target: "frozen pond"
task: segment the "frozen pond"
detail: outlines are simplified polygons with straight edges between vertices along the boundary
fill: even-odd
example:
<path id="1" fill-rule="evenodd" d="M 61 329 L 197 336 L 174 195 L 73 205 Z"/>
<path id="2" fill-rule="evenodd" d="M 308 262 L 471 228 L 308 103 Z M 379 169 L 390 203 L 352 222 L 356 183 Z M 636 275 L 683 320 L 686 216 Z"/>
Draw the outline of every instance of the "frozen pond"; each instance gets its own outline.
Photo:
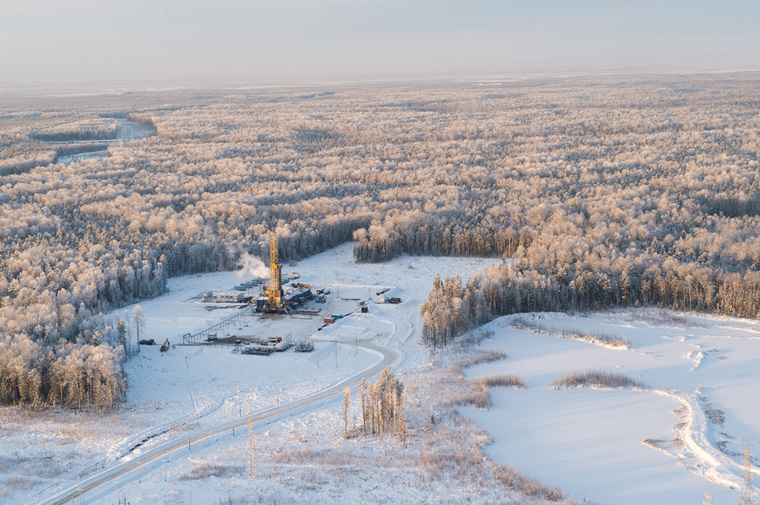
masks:
<path id="1" fill-rule="evenodd" d="M 523 377 L 526 390 L 493 388 L 493 407 L 489 410 L 466 409 L 467 413 L 494 435 L 494 442 L 487 451 L 496 459 L 513 465 L 526 473 L 575 496 L 590 499 L 593 503 L 624 505 L 646 504 L 702 503 L 705 492 L 710 492 L 715 503 L 732 503 L 739 497 L 743 476 L 743 448 L 747 437 L 755 454 L 760 427 L 757 414 L 760 404 L 756 394 L 757 362 L 760 357 L 760 326 L 755 320 L 643 309 L 586 315 L 544 314 L 514 316 L 541 330 L 541 334 L 526 326 L 514 327 L 506 317 L 491 323 L 494 334 L 483 346 L 507 352 L 507 359 L 474 367 L 467 372 L 470 377 L 512 373 Z M 619 372 L 648 386 L 646 390 L 581 388 L 551 388 L 552 379 L 587 370 Z M 562 337 L 560 332 L 589 335 L 604 333 L 629 340 L 626 348 L 615 348 Z"/>

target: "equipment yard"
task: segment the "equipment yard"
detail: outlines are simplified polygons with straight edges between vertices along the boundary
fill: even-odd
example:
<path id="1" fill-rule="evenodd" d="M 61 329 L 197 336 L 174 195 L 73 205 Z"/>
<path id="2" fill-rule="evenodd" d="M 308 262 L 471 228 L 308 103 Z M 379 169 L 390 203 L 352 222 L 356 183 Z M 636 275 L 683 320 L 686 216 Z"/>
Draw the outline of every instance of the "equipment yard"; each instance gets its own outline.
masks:
<path id="1" fill-rule="evenodd" d="M 131 387 L 122 410 L 95 419 L 70 412 L 21 414 L 25 419 L 15 419 L 15 410 L 3 409 L 4 444 L 0 456 L 7 465 L 1 478 L 17 483 L 2 490 L 0 501 L 12 503 L 117 503 L 125 495 L 130 503 L 217 503 L 220 496 L 249 494 L 239 485 L 245 485 L 248 409 L 252 409 L 261 476 L 269 477 L 256 481 L 257 495 L 276 498 L 277 503 L 300 502 L 289 481 L 294 478 L 290 469 L 278 478 L 271 463 L 264 463 L 279 454 L 284 457 L 301 448 L 301 440 L 318 436 L 322 448 L 339 448 L 344 441 L 340 435 L 339 400 L 345 386 L 356 388 L 361 377 L 371 378 L 387 365 L 402 371 L 426 362 L 429 351 L 419 344 L 420 306 L 436 273 L 469 276 L 495 260 L 460 258 L 401 258 L 383 266 L 354 264 L 350 243 L 298 263 L 299 280 L 325 292 L 325 303 L 309 302 L 300 313 L 254 314 L 249 306 L 228 304 L 210 312 L 202 295 L 210 289 L 228 290 L 250 276 L 248 272 L 223 272 L 170 279 L 170 293 L 140 304 L 146 318 L 140 339 L 153 339 L 157 345 L 141 345 L 141 352 L 125 363 Z M 293 347 L 266 357 L 232 352 L 273 336 L 291 340 Z M 236 483 L 231 488 L 229 479 L 192 479 L 196 467 L 223 465 Z M 185 333 L 194 334 L 218 325 L 216 341 L 181 346 Z M 324 501 L 343 485 L 338 480 L 333 485 L 307 497 L 310 503 Z M 397 305 L 379 303 L 384 289 L 404 299 Z M 14 459 L 14 440 L 28 445 L 23 461 Z M 323 318 L 333 314 L 344 315 L 334 324 L 324 325 Z M 387 501 L 389 490 L 374 490 L 378 500 Z M 172 346 L 162 354 L 158 346 L 168 338 Z M 35 461 L 47 461 L 45 473 L 38 472 Z M 361 313 L 360 301 L 368 301 L 369 313 Z M 352 406 L 353 418 L 359 409 L 355 400 Z"/>

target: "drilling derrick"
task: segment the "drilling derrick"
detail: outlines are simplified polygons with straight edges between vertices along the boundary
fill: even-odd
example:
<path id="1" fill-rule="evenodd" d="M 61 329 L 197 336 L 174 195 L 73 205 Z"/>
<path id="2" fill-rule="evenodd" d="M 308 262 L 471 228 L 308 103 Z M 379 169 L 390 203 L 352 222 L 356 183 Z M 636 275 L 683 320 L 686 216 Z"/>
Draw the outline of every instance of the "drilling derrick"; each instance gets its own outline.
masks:
<path id="1" fill-rule="evenodd" d="M 278 251 L 276 234 L 273 230 L 270 234 L 270 283 L 268 293 L 269 311 L 277 311 L 282 309 L 282 297 L 283 293 L 281 272 L 282 266 L 278 261 Z"/>

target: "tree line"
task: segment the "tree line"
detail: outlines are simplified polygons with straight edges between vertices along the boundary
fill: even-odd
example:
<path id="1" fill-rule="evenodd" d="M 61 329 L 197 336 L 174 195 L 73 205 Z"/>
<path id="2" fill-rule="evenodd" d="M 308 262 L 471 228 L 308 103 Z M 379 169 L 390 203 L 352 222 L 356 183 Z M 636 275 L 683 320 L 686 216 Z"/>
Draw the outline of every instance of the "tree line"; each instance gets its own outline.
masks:
<path id="1" fill-rule="evenodd" d="M 719 271 L 691 264 L 653 263 L 645 267 L 625 265 L 607 270 L 593 269 L 585 265 L 573 265 L 561 272 L 547 272 L 529 265 L 521 257 L 512 264 L 497 265 L 464 282 L 458 277 L 442 279 L 436 278 L 426 300 L 420 308 L 424 321 L 423 342 L 434 348 L 444 347 L 456 337 L 497 317 L 516 313 L 544 311 L 584 311 L 620 307 L 638 307 L 655 306 L 679 310 L 692 310 L 752 318 L 760 318 L 760 272 L 748 271 L 743 274 Z"/>
<path id="2" fill-rule="evenodd" d="M 39 409 L 46 405 L 67 407 L 80 411 L 99 413 L 108 412 L 119 406 L 127 387 L 126 378 L 123 374 L 121 349 L 105 345 L 80 345 L 62 340 L 54 346 L 45 346 L 24 335 L 0 335 L 0 401 L 5 404 L 35 409 Z"/>

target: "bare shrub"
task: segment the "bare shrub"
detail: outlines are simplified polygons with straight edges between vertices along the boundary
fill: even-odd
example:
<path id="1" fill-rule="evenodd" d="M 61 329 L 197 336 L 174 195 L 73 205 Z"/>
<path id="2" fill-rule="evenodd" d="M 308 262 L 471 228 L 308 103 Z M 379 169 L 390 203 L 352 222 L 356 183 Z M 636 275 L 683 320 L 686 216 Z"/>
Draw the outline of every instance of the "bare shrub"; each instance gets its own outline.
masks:
<path id="1" fill-rule="evenodd" d="M 268 497 L 265 502 L 260 494 L 256 499 L 249 496 L 237 496 L 233 497 L 229 492 L 226 497 L 220 499 L 213 504 L 216 505 L 248 505 L 264 503 L 270 503 L 274 505 L 278 503 L 277 497 Z"/>
<path id="2" fill-rule="evenodd" d="M 507 354 L 499 350 L 479 350 L 461 358 L 457 364 L 463 368 L 496 361 L 507 358 Z"/>
<path id="3" fill-rule="evenodd" d="M 468 367 L 505 359 L 507 354 L 499 350 L 470 350 L 466 353 L 457 355 L 452 357 L 452 364 L 446 368 L 442 378 L 441 393 L 442 402 L 446 407 L 465 406 L 473 406 L 480 409 L 487 409 L 492 405 L 489 392 L 489 387 L 502 387 L 525 388 L 524 380 L 515 375 L 498 374 L 471 380 L 467 379 L 464 370 Z"/>
<path id="4" fill-rule="evenodd" d="M 324 449 L 300 448 L 288 450 L 283 446 L 271 456 L 271 462 L 278 464 L 296 465 L 300 466 L 317 464 L 331 466 L 344 466 L 349 467 L 353 465 L 358 465 L 363 462 L 351 452 L 342 450 Z"/>
<path id="5" fill-rule="evenodd" d="M 699 396 L 698 398 L 703 405 L 703 408 L 706 416 L 710 422 L 719 426 L 722 427 L 725 422 L 725 413 L 723 410 L 714 408 L 712 404 L 708 401 L 707 397 L 703 396 Z"/>
<path id="6" fill-rule="evenodd" d="M 477 381 L 484 383 L 488 387 L 509 387 L 523 389 L 526 387 L 522 378 L 513 374 L 496 374 L 477 379 Z"/>
<path id="7" fill-rule="evenodd" d="M 31 488 L 37 484 L 37 479 L 23 475 L 14 475 L 9 477 L 5 481 L 5 488 L 9 490 L 26 490 Z"/>
<path id="8" fill-rule="evenodd" d="M 532 497 L 544 499 L 551 501 L 561 501 L 566 499 L 565 494 L 558 488 L 546 485 L 522 473 L 512 465 L 496 464 L 494 470 L 497 480 L 512 489 L 514 489 Z"/>
<path id="9" fill-rule="evenodd" d="M 509 375 L 497 374 L 466 381 L 466 388 L 451 397 L 450 406 L 464 406 L 468 405 L 480 409 L 488 409 L 492 404 L 490 396 L 490 387 L 502 387 L 525 388 L 524 381 L 518 376 L 510 374 Z"/>
<path id="10" fill-rule="evenodd" d="M 190 469 L 182 475 L 181 480 L 196 480 L 205 479 L 211 477 L 218 477 L 222 478 L 227 477 L 242 477 L 244 473 L 243 468 L 239 466 L 235 466 L 215 464 L 204 462 Z"/>
<path id="11" fill-rule="evenodd" d="M 511 324 L 519 329 L 530 329 L 539 333 L 548 334 L 574 340 L 579 340 L 591 343 L 610 347 L 628 349 L 633 343 L 628 339 L 613 335 L 601 332 L 586 333 L 578 329 L 570 328 L 557 328 L 553 326 L 545 325 L 537 321 L 533 321 L 522 317 L 514 318 Z"/>
<path id="12" fill-rule="evenodd" d="M 652 325 L 670 325 L 684 327 L 704 327 L 704 325 L 691 321 L 685 317 L 669 310 L 661 309 L 648 309 L 646 310 L 638 311 L 631 315 L 628 319 L 632 321 L 642 321 Z"/>
<path id="13" fill-rule="evenodd" d="M 572 372 L 562 377 L 552 381 L 550 388 L 557 389 L 564 387 L 569 388 L 587 386 L 597 388 L 606 389 L 627 388 L 644 390 L 649 388 L 644 384 L 630 378 L 619 372 L 613 372 L 589 370 L 585 372 Z"/>
<path id="14" fill-rule="evenodd" d="M 457 341 L 457 345 L 465 349 L 472 350 L 476 346 L 480 345 L 482 341 L 491 338 L 494 334 L 494 330 L 488 330 L 482 329 L 479 331 L 472 331 L 467 334 Z"/>
<path id="15" fill-rule="evenodd" d="M 667 444 L 669 442 L 668 441 L 664 439 L 659 439 L 647 438 L 643 440 L 642 439 L 642 443 L 649 446 L 657 449 L 661 449 L 663 445 Z"/>

